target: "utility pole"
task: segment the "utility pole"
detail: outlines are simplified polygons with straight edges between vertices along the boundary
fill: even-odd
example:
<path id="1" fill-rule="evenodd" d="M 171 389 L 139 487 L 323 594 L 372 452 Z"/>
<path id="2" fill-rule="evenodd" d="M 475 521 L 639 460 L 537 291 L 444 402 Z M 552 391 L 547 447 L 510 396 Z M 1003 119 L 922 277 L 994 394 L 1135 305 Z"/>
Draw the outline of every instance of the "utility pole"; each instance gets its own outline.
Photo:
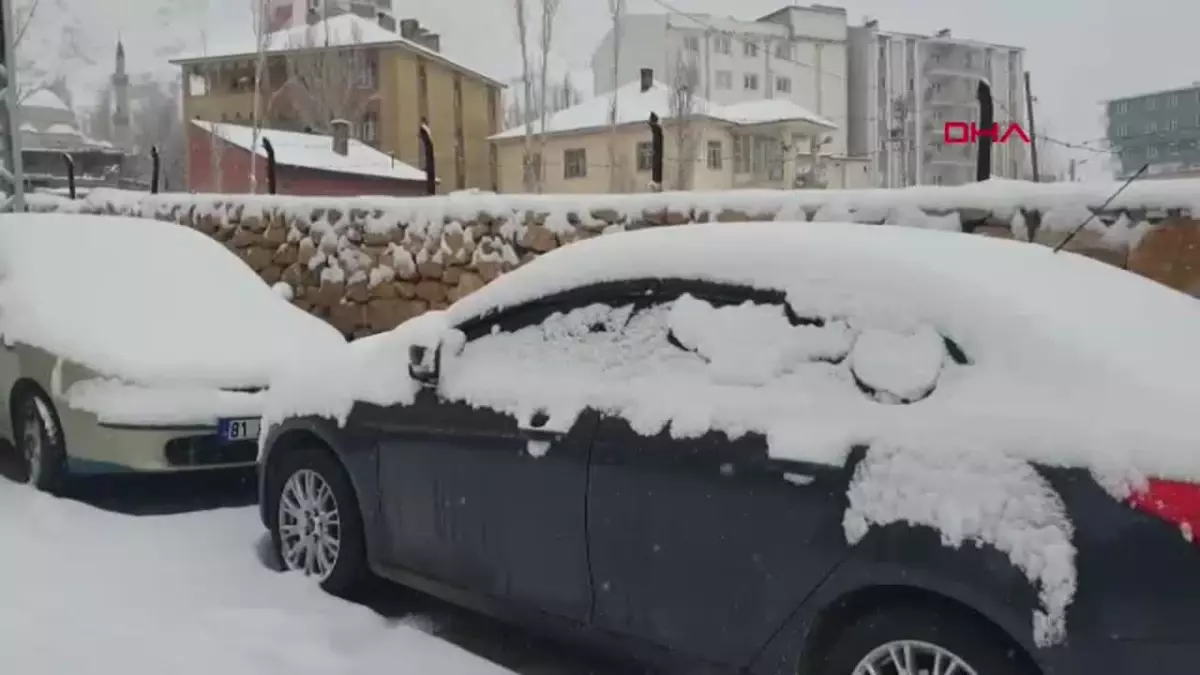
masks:
<path id="1" fill-rule="evenodd" d="M 1069 178 L 1070 182 L 1076 182 L 1076 168 L 1077 162 L 1075 159 L 1071 159 L 1069 163 Z"/>
<path id="2" fill-rule="evenodd" d="M 5 205 L 7 209 L 17 212 L 24 212 L 24 176 L 22 163 L 19 126 L 19 100 L 17 88 L 16 58 L 13 42 L 13 23 L 12 0 L 0 0 L 0 85 L 3 96 L 0 107 L 0 162 L 3 166 L 3 176 L 10 192 L 10 198 Z"/>
<path id="3" fill-rule="evenodd" d="M 1040 172 L 1037 154 L 1037 139 L 1034 115 L 1033 97 L 1031 92 L 1030 73 L 1026 70 L 1024 73 L 1024 83 L 1026 99 L 1027 114 L 1029 127 L 1030 147 L 1032 165 L 1032 169 L 1034 182 L 1040 182 Z"/>

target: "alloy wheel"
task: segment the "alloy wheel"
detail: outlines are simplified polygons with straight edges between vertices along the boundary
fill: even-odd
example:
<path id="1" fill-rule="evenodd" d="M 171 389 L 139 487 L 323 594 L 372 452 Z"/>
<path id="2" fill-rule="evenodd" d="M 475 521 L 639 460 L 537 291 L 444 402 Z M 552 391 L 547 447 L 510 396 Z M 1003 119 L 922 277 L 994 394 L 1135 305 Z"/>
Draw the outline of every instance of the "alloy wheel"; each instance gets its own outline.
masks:
<path id="1" fill-rule="evenodd" d="M 896 640 L 877 647 L 864 657 L 852 671 L 852 675 L 977 675 L 976 671 L 960 657 L 949 650 L 932 643 L 915 640 Z"/>
<path id="2" fill-rule="evenodd" d="M 23 455 L 27 468 L 27 482 L 31 484 L 38 484 L 43 466 L 42 456 L 44 452 L 43 431 L 43 423 L 36 404 L 31 400 L 27 405 L 22 420 L 22 445 Z"/>
<path id="3" fill-rule="evenodd" d="M 288 570 L 298 571 L 322 581 L 329 577 L 337 563 L 342 541 L 341 519 L 338 504 L 332 488 L 322 475 L 310 469 L 295 471 L 288 479 L 281 490 L 278 513 L 281 559 Z"/>

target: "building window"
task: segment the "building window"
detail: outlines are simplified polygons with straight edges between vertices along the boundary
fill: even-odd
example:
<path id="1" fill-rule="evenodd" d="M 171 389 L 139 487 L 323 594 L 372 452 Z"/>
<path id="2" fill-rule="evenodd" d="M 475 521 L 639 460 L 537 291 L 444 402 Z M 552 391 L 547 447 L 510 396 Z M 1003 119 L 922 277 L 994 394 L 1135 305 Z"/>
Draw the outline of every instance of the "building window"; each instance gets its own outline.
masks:
<path id="1" fill-rule="evenodd" d="M 743 45 L 744 56 L 754 58 L 758 56 L 758 44 L 747 40 Z"/>
<path id="2" fill-rule="evenodd" d="M 731 53 L 731 38 L 726 35 L 719 35 L 714 38 L 713 44 L 715 53 L 727 55 Z"/>
<path id="3" fill-rule="evenodd" d="M 744 89 L 749 90 L 758 90 L 758 78 L 756 74 L 745 74 L 744 77 Z"/>
<path id="4" fill-rule="evenodd" d="M 1177 94 L 1171 94 L 1168 99 L 1168 107 L 1177 107 L 1179 100 Z"/>
<path id="5" fill-rule="evenodd" d="M 569 149 L 564 151 L 564 179 L 583 178 L 587 176 L 587 170 L 586 149 Z"/>
<path id="6" fill-rule="evenodd" d="M 779 42 L 775 48 L 775 56 L 780 59 L 785 60 L 790 60 L 792 56 L 790 43 L 785 42 Z"/>
<path id="7" fill-rule="evenodd" d="M 378 118 L 376 113 L 372 112 L 367 112 L 364 116 L 360 128 L 360 140 L 369 144 L 375 144 L 378 140 Z"/>
<path id="8" fill-rule="evenodd" d="M 684 46 L 687 51 L 698 52 L 700 48 L 699 40 L 698 36 L 692 35 L 684 36 Z"/>
<path id="9" fill-rule="evenodd" d="M 635 152 L 636 154 L 636 170 L 639 172 L 648 172 L 652 171 L 653 165 L 653 146 L 651 142 L 640 142 L 636 144 Z"/>
<path id="10" fill-rule="evenodd" d="M 1169 130 L 1172 131 L 1177 131 L 1178 121 L 1174 119 L 1172 119 L 1169 123 Z"/>
<path id="11" fill-rule="evenodd" d="M 775 81 L 775 90 L 782 93 L 791 93 L 791 83 L 790 78 L 786 77 L 776 76 Z"/>
<path id="12" fill-rule="evenodd" d="M 541 153 L 533 152 L 530 156 L 530 160 L 531 172 L 535 180 L 540 182 L 542 179 L 542 175 L 543 165 Z"/>
<path id="13" fill-rule="evenodd" d="M 1153 145 L 1147 147 L 1146 152 L 1146 156 L 1149 158 L 1153 158 L 1157 157 L 1158 153 L 1158 148 Z"/>
<path id="14" fill-rule="evenodd" d="M 1146 100 L 1145 107 L 1146 110 L 1151 110 L 1151 111 L 1156 109 L 1156 102 L 1154 98 L 1150 98 Z"/>
<path id="15" fill-rule="evenodd" d="M 1120 124 L 1117 129 L 1117 135 L 1120 137 L 1126 137 L 1129 135 L 1128 130 L 1128 124 Z"/>
<path id="16" fill-rule="evenodd" d="M 1117 104 L 1117 113 L 1127 113 L 1127 102 L 1123 101 Z"/>
<path id="17" fill-rule="evenodd" d="M 707 144 L 707 165 L 709 170 L 721 170 L 723 167 L 723 144 L 719 141 L 709 141 Z"/>
<path id="18" fill-rule="evenodd" d="M 730 71 L 718 70 L 715 74 L 715 78 L 716 82 L 715 85 L 718 90 L 727 90 L 732 89 L 732 74 Z"/>
<path id="19" fill-rule="evenodd" d="M 750 173 L 751 169 L 751 136 L 747 135 L 734 136 L 733 154 L 734 158 L 734 172 L 741 174 Z"/>
<path id="20" fill-rule="evenodd" d="M 1147 133 L 1154 133 L 1158 130 L 1156 121 L 1151 121 L 1147 126 Z"/>

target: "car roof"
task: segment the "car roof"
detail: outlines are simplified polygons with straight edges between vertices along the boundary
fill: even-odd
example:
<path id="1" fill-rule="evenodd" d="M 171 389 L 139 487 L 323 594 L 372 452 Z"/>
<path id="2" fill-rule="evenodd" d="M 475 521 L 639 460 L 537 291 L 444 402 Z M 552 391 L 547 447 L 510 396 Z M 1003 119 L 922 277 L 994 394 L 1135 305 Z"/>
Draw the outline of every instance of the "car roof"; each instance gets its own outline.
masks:
<path id="1" fill-rule="evenodd" d="M 952 337 L 972 356 L 980 354 L 1037 371 L 1046 361 L 1060 366 L 1069 361 L 1082 372 L 1115 371 L 1158 388 L 1179 386 L 1184 393 L 1200 393 L 1200 360 L 1191 357 L 1200 341 L 1200 308 L 1195 299 L 1146 278 L 1076 254 L 1027 243 L 952 232 L 844 223 L 769 222 L 729 224 L 719 223 L 650 228 L 580 241 L 543 255 L 454 304 L 447 312 L 447 322 L 458 325 L 514 306 L 586 286 L 644 279 L 684 279 L 783 291 L 797 315 L 852 318 L 861 325 L 923 322 Z"/>

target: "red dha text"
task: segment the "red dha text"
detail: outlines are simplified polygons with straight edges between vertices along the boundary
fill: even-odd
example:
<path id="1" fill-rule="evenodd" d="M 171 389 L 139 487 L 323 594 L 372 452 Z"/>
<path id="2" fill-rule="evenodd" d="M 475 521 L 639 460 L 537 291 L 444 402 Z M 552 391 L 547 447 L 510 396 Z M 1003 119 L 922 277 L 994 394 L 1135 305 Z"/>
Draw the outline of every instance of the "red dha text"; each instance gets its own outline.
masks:
<path id="1" fill-rule="evenodd" d="M 1019 123 L 1009 123 L 1002 133 L 1000 124 L 994 124 L 989 128 L 981 128 L 974 122 L 953 121 L 944 123 L 944 144 L 976 144 L 980 137 L 989 138 L 995 143 L 1007 143 L 1012 136 L 1016 135 L 1027 145 L 1032 140 Z"/>

